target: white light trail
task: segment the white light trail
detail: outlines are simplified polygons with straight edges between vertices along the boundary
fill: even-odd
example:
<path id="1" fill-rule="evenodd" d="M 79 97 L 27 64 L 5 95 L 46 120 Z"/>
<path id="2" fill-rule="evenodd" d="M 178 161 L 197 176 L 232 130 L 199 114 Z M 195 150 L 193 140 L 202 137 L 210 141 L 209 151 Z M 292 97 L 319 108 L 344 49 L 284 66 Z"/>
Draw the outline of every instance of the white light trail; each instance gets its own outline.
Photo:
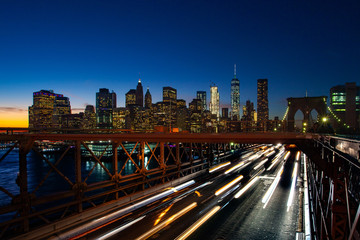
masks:
<path id="1" fill-rule="evenodd" d="M 281 152 L 277 154 L 276 157 L 272 160 L 272 164 L 267 168 L 267 171 L 270 171 L 279 161 L 281 157 L 282 153 L 283 152 Z"/>
<path id="2" fill-rule="evenodd" d="M 142 217 L 136 219 L 126 224 L 103 235 L 96 239 L 100 240 L 104 240 L 118 233 L 127 228 L 143 219 L 146 216 L 142 216 Z"/>
<path id="3" fill-rule="evenodd" d="M 274 154 L 276 152 L 274 150 L 264 155 L 266 156 L 267 157 L 268 157 Z"/>
<path id="4" fill-rule="evenodd" d="M 265 164 L 266 161 L 267 163 L 268 159 L 267 157 L 266 159 L 262 161 L 252 169 L 256 170 Z"/>
<path id="5" fill-rule="evenodd" d="M 282 173 L 284 168 L 284 164 L 278 172 L 275 179 L 265 194 L 262 200 L 262 204 L 263 202 L 264 204 L 263 208 L 265 208 L 267 205 L 280 180 L 281 178 Z"/>
<path id="6" fill-rule="evenodd" d="M 253 179 L 244 187 L 237 193 L 235 193 L 237 194 L 233 197 L 238 198 L 248 190 L 252 185 L 256 183 L 259 178 L 258 176 Z"/>
<path id="7" fill-rule="evenodd" d="M 299 151 L 298 150 L 296 157 L 296 161 L 299 161 L 301 152 Z"/>
<path id="8" fill-rule="evenodd" d="M 158 200 L 167 196 L 175 192 L 183 189 L 195 183 L 194 179 L 189 181 L 175 187 L 169 189 L 165 191 L 154 196 L 144 200 L 130 205 L 105 216 L 82 225 L 71 230 L 58 235 L 58 239 L 67 239 L 81 234 L 89 230 L 100 226 L 115 219 L 120 217 L 148 204 Z"/>
<path id="9" fill-rule="evenodd" d="M 288 151 L 285 156 L 284 159 L 285 162 L 289 157 L 290 155 L 290 151 Z"/>
<path id="10" fill-rule="evenodd" d="M 229 161 L 227 162 L 226 162 L 222 164 L 221 164 L 209 169 L 209 173 L 211 173 L 224 167 L 232 163 Z"/>
<path id="11" fill-rule="evenodd" d="M 298 163 L 296 161 L 294 168 L 292 176 L 292 181 L 291 188 L 287 204 L 287 210 L 288 212 L 292 204 L 294 195 L 295 193 L 295 188 L 296 184 L 297 174 Z"/>
<path id="12" fill-rule="evenodd" d="M 216 197 L 217 196 L 219 195 L 231 187 L 237 183 L 242 180 L 243 176 L 244 175 L 240 175 L 240 176 L 236 178 L 227 184 L 225 185 L 221 188 L 215 192 Z"/>
<path id="13" fill-rule="evenodd" d="M 184 232 L 179 236 L 174 240 L 184 240 L 187 238 L 195 231 L 204 223 L 213 216 L 216 212 L 220 210 L 220 206 L 216 206 L 210 210 L 207 214 L 202 217 L 192 225 Z"/>

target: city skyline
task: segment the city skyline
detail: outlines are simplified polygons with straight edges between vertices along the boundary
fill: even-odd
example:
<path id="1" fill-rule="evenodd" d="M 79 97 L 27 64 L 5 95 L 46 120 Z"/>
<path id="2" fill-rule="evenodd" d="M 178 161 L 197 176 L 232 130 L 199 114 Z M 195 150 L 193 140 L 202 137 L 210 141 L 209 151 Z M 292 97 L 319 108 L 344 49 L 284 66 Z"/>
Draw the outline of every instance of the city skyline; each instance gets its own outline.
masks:
<path id="1" fill-rule="evenodd" d="M 114 2 L 81 1 L 77 2 L 3 1 L 0 10 L 0 20 L 2 28 L 0 35 L 0 76 L 2 87 L 0 93 L 0 126 L 27 126 L 27 108 L 32 102 L 32 93 L 44 89 L 51 89 L 70 98 L 73 111 L 84 111 L 86 104 L 95 105 L 95 92 L 102 88 L 115 91 L 118 96 L 118 106 L 125 106 L 125 93 L 136 86 L 137 76 L 140 71 L 144 88 L 149 87 L 154 102 L 161 101 L 163 86 L 171 86 L 178 90 L 178 95 L 189 103 L 196 97 L 196 92 L 205 90 L 209 96 L 210 83 L 215 83 L 219 88 L 221 107 L 230 107 L 230 86 L 233 70 L 233 64 L 237 64 L 237 77 L 240 82 L 240 102 L 242 107 L 247 100 L 256 103 L 256 80 L 264 78 L 269 79 L 269 117 L 283 116 L 286 109 L 286 98 L 309 96 L 328 96 L 331 87 L 349 82 L 359 82 L 360 71 L 359 46 L 360 36 L 359 1 L 350 1 L 345 4 L 330 2 L 325 3 L 285 2 L 271 3 L 267 1 L 248 3 L 241 1 L 231 1 L 224 3 L 219 1 L 173 2 L 162 1 Z"/>

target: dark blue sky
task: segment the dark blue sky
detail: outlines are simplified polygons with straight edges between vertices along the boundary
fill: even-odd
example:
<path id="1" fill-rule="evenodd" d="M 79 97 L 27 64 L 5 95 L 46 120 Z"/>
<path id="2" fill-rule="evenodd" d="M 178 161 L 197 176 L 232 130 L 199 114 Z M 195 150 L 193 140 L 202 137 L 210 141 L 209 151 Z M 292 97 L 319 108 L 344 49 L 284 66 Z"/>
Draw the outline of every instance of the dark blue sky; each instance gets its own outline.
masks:
<path id="1" fill-rule="evenodd" d="M 174 0 L 154 1 L 30 1 L 1 0 L 0 5 L 0 78 L 2 86 L 0 92 L 0 118 L 5 117 L 5 111 L 25 111 L 32 103 L 32 92 L 42 89 L 52 89 L 69 97 L 73 108 L 84 108 L 84 104 L 95 104 L 95 94 L 99 88 L 109 88 L 118 94 L 118 106 L 124 106 L 125 92 L 136 87 L 139 71 L 145 89 L 149 86 L 154 102 L 161 100 L 162 86 L 172 86 L 178 90 L 178 98 L 183 98 L 188 102 L 195 97 L 197 89 L 209 91 L 210 82 L 214 82 L 219 88 L 221 106 L 230 106 L 230 82 L 233 75 L 233 64 L 237 63 L 237 76 L 240 80 L 240 95 L 242 104 L 249 99 L 256 103 L 256 82 L 258 78 L 269 78 L 269 99 L 270 117 L 282 116 L 286 109 L 286 97 L 304 97 L 306 89 L 309 96 L 329 95 L 330 87 L 348 82 L 359 82 L 360 70 L 360 1 L 267 1 L 178 1 Z"/>

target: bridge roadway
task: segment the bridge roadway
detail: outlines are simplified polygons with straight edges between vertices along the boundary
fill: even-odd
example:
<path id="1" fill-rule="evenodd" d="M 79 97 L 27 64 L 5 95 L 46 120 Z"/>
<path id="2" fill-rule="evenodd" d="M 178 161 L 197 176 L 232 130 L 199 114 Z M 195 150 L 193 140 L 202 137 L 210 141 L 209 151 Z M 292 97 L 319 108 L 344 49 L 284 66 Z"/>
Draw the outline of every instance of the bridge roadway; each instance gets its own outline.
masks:
<path id="1" fill-rule="evenodd" d="M 219 169 L 213 167 L 206 178 L 198 179 L 189 186 L 166 197 L 158 200 L 129 214 L 95 229 L 88 229 L 88 232 L 78 234 L 73 238 L 89 239 L 185 239 L 180 236 L 212 211 L 217 211 L 215 215 L 196 231 L 190 235 L 188 239 L 295 239 L 298 216 L 298 186 L 295 190 L 293 204 L 287 212 L 287 203 L 290 192 L 292 174 L 295 162 L 299 167 L 296 172 L 300 173 L 300 161 L 295 161 L 295 153 L 290 154 L 286 162 L 285 152 L 277 150 L 272 150 L 252 152 L 243 155 L 237 160 Z M 265 208 L 262 199 L 276 178 L 278 173 L 282 173 L 280 182 Z M 240 198 L 233 198 L 242 190 L 246 189 L 250 182 L 254 183 Z M 229 186 L 229 182 L 234 184 L 223 191 L 223 186 Z"/>

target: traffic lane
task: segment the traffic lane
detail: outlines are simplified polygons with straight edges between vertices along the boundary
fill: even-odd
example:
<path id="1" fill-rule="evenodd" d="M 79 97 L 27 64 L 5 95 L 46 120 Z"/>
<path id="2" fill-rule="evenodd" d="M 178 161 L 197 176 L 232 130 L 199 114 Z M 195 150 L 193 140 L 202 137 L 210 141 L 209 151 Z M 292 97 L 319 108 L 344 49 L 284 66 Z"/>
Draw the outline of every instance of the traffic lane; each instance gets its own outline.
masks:
<path id="1" fill-rule="evenodd" d="M 91 238 L 95 238 L 103 233 L 108 232 L 113 230 L 111 229 L 117 229 L 119 225 L 121 226 L 127 223 L 127 222 L 131 222 L 132 219 L 138 219 L 134 216 L 140 216 L 146 214 L 144 213 L 142 214 L 133 214 L 134 217 L 133 217 L 121 222 L 117 222 L 110 224 L 104 228 L 99 231 L 98 230 L 98 234 L 91 233 L 88 237 Z M 226 181 L 232 177 L 230 176 L 223 176 L 225 175 L 219 177 L 215 180 L 216 184 L 213 185 L 218 185 L 225 184 Z M 214 189 L 210 187 L 208 190 L 205 188 L 203 196 L 207 199 L 200 201 L 206 201 L 210 198 L 212 197 Z M 141 219 L 143 221 L 139 221 L 139 224 L 145 221 L 151 222 L 155 221 L 149 216 L 147 216 L 145 220 Z M 153 214 L 151 214 L 152 218 L 154 218 L 154 215 L 158 215 L 160 211 L 163 211 L 163 209 L 159 209 Z M 151 205 L 159 205 L 159 203 L 154 202 L 156 203 L 149 204 Z M 177 213 L 178 211 L 174 209 L 179 209 L 179 208 L 173 208 Z M 156 206 L 155 208 L 159 208 L 160 207 Z M 184 207 L 180 207 L 180 209 L 183 208 Z M 166 209 L 166 206 L 163 207 Z M 190 199 L 188 202 L 191 201 Z M 143 227 L 143 226 L 144 225 L 140 226 Z M 129 237 L 131 237 L 130 234 Z M 255 160 L 254 163 L 256 162 Z"/>
<path id="2" fill-rule="evenodd" d="M 284 167 L 284 174 L 281 179 L 278 186 L 265 209 L 262 200 L 264 195 L 272 183 L 274 179 L 265 178 L 261 178 L 257 185 L 251 188 L 238 199 L 231 200 L 228 205 L 215 214 L 211 219 L 189 237 L 189 239 L 279 239 L 294 239 L 296 232 L 296 226 L 298 214 L 298 201 L 295 197 L 292 207 L 287 212 L 287 203 L 290 191 L 291 183 L 291 178 L 294 162 L 290 160 Z"/>

